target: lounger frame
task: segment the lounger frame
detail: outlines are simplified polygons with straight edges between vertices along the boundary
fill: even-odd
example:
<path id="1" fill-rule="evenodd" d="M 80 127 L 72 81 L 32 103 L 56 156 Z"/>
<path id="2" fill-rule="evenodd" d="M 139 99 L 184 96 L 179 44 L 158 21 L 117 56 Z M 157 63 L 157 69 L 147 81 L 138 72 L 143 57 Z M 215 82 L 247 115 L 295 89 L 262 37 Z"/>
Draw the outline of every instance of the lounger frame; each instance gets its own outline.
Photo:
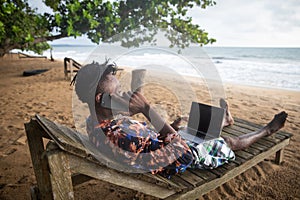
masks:
<path id="1" fill-rule="evenodd" d="M 90 180 L 91 179 L 96 179 L 120 186 L 128 188 L 162 199 L 195 199 L 211 191 L 266 159 L 275 154 L 275 163 L 280 164 L 283 159 L 283 153 L 284 147 L 288 145 L 292 135 L 286 132 L 280 131 L 273 136 L 263 138 L 245 150 L 236 152 L 236 160 L 216 169 L 212 170 L 189 169 L 182 174 L 174 176 L 170 179 L 148 173 L 142 174 L 132 174 L 120 172 L 105 166 L 98 162 L 93 155 L 88 152 L 82 143 L 78 139 L 76 131 L 37 115 L 30 122 L 25 124 L 26 133 L 37 184 L 31 188 L 31 195 L 32 199 L 76 199 L 74 196 L 74 186 Z M 243 120 L 235 118 L 235 125 L 223 129 L 222 134 L 227 135 L 236 136 L 257 130 L 262 126 Z"/>

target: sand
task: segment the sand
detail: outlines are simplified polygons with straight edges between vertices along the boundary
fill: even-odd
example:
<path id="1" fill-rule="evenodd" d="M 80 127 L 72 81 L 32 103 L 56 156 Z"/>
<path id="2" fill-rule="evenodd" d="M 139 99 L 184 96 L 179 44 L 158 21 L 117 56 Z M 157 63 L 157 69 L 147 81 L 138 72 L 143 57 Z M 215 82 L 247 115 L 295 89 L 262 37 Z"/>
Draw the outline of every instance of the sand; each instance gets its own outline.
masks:
<path id="1" fill-rule="evenodd" d="M 7 55 L 0 59 L 0 107 L 0 199 L 30 199 L 29 188 L 36 183 L 23 124 L 29 121 L 35 113 L 60 123 L 74 128 L 72 112 L 72 88 L 69 80 L 65 80 L 63 70 L 63 63 L 59 61 L 52 62 L 44 59 L 20 59 L 15 55 Z M 225 84 L 226 95 L 234 116 L 260 124 L 265 124 L 278 112 L 284 110 L 290 114 L 283 130 L 294 134 L 290 144 L 286 149 L 284 161 L 280 166 L 274 164 L 272 156 L 254 167 L 199 199 L 295 199 L 300 198 L 300 143 L 300 137 L 299 133 L 300 127 L 300 92 L 283 90 Z M 132 199 L 141 196 L 134 191 L 93 180 L 75 187 L 75 198 L 80 199 L 102 199 Z M 177 100 L 166 100 L 165 96 L 172 96 L 149 87 L 152 91 L 155 97 L 149 97 L 152 103 L 166 103 L 165 109 L 169 109 L 171 114 L 170 121 L 181 113 L 171 105 Z M 23 70 L 46 68 L 50 70 L 42 74 L 29 77 L 22 77 Z M 197 94 L 202 95 L 199 88 Z"/>

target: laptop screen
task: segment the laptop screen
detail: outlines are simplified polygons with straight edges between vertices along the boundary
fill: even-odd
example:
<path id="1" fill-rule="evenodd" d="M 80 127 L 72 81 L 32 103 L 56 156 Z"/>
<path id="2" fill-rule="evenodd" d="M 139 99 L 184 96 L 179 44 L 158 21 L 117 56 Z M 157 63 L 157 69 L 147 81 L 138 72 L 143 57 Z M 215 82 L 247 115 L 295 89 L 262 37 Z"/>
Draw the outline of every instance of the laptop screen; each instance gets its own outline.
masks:
<path id="1" fill-rule="evenodd" d="M 222 108 L 217 107 L 195 102 L 192 102 L 192 105 L 190 111 L 188 125 L 189 133 L 190 133 L 194 136 L 196 136 L 204 139 L 209 139 L 218 138 L 220 135 L 223 121 L 225 112 L 226 111 Z"/>

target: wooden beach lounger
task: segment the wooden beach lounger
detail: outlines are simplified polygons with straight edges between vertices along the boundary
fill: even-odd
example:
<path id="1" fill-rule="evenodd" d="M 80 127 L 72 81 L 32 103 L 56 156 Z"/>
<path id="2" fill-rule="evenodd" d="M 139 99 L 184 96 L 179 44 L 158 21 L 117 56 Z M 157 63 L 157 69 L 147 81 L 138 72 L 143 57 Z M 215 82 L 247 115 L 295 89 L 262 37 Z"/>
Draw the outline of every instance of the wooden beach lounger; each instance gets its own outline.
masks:
<path id="1" fill-rule="evenodd" d="M 70 76 L 71 80 L 72 80 L 74 76 L 82 66 L 82 65 L 73 59 L 71 58 L 65 57 L 64 60 L 64 71 L 65 79 L 69 78 L 68 77 L 68 73 L 70 73 Z"/>
<path id="2" fill-rule="evenodd" d="M 189 169 L 181 175 L 174 176 L 170 179 L 148 173 L 144 174 L 130 174 L 117 171 L 102 165 L 90 154 L 87 151 L 78 138 L 77 133 L 73 130 L 44 118 L 37 115 L 30 122 L 25 125 L 31 157 L 36 178 L 37 186 L 31 188 L 31 194 L 33 199 L 74 199 L 73 186 L 80 184 L 93 178 L 113 184 L 131 189 L 162 199 L 196 199 L 221 185 L 272 155 L 276 154 L 275 161 L 278 165 L 283 160 L 283 148 L 288 145 L 292 135 L 281 131 L 270 137 L 263 138 L 245 150 L 236 152 L 236 160 L 216 169 L 212 170 Z M 235 119 L 235 125 L 224 128 L 222 134 L 235 136 L 256 130 L 261 126 L 239 119 Z M 44 147 L 43 138 L 50 139 L 45 149 Z"/>
<path id="3" fill-rule="evenodd" d="M 47 56 L 41 56 L 31 55 L 20 52 L 18 52 L 18 55 L 20 59 L 23 58 L 42 58 L 47 59 Z"/>

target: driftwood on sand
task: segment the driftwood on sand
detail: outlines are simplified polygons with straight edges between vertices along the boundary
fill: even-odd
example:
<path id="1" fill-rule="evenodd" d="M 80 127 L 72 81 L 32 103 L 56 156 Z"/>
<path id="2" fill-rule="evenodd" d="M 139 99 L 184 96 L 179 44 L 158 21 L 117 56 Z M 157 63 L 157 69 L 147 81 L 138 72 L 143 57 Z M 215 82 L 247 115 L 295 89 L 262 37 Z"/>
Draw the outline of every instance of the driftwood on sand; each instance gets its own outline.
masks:
<path id="1" fill-rule="evenodd" d="M 47 59 L 47 56 L 41 56 L 31 55 L 20 52 L 18 52 L 18 56 L 20 59 L 25 58 L 42 58 Z"/>

